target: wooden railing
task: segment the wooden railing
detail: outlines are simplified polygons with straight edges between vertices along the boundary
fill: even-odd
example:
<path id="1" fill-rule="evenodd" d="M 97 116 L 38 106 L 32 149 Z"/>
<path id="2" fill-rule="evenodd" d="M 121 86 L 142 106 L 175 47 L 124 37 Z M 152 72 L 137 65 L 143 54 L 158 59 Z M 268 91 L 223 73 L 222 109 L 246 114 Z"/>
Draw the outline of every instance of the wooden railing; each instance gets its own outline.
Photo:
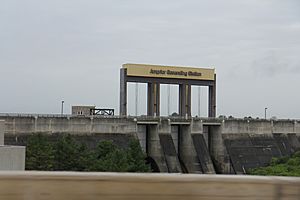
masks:
<path id="1" fill-rule="evenodd" d="M 225 199 L 228 200 L 237 199 L 241 200 L 252 199 L 272 200 L 287 199 L 300 199 L 300 178 L 282 177 L 236 176 L 238 175 L 205 175 L 183 174 L 147 174 L 113 173 L 89 173 L 67 172 L 0 172 L 0 199 L 4 200 L 94 200 L 105 199 L 114 200 L 118 199 L 139 200 L 149 199 L 160 200 L 175 200 L 179 199 L 184 200 L 196 199 L 217 200 Z"/>

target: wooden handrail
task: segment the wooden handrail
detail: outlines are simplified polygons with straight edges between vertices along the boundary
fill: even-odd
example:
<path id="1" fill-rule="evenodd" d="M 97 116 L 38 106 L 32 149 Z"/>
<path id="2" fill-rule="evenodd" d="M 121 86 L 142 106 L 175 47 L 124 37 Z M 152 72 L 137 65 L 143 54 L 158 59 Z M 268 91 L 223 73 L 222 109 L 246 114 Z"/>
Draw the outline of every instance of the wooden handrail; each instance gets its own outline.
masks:
<path id="1" fill-rule="evenodd" d="M 73 200 L 123 199 L 127 200 L 140 199 L 153 199 L 157 200 L 164 199 L 170 199 L 174 200 L 179 199 L 252 199 L 300 199 L 300 178 L 282 177 L 246 176 L 228 175 L 206 175 L 184 174 L 160 174 L 112 173 L 92 173 L 70 172 L 40 172 L 27 171 L 23 172 L 0 172 L 0 200 L 30 200 L 34 199 L 51 200 L 64 200 L 68 199 Z"/>

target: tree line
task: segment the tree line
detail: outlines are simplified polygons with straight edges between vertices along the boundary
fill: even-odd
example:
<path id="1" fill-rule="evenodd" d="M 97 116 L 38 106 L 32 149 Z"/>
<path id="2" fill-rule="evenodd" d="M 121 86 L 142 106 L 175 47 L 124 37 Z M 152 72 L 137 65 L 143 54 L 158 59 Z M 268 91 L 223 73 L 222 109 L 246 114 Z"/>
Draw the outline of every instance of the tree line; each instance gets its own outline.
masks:
<path id="1" fill-rule="evenodd" d="M 83 171 L 130 172 L 151 172 L 150 165 L 146 164 L 145 160 L 146 156 L 142 151 L 140 146 L 138 140 L 134 139 L 131 140 L 127 148 L 121 148 L 117 146 L 111 141 L 100 141 L 95 149 L 90 149 L 83 143 L 78 142 L 69 135 L 62 135 L 54 142 L 50 142 L 46 135 L 39 134 L 29 136 L 26 147 L 26 160 L 25 165 L 26 170 L 57 171 Z"/>

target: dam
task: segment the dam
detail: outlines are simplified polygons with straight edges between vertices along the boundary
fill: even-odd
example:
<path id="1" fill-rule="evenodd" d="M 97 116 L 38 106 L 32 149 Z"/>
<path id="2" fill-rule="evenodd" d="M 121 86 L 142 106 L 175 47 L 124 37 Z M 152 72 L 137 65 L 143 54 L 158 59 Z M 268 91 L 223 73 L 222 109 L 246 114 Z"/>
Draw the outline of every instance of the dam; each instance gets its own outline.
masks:
<path id="1" fill-rule="evenodd" d="M 224 174 L 245 174 L 249 169 L 269 164 L 272 157 L 279 157 L 289 155 L 300 148 L 300 121 L 292 120 L 237 119 L 215 118 L 169 117 L 153 117 L 89 116 L 59 115 L 43 115 L 1 114 L 0 119 L 5 121 L 4 132 L 5 135 L 4 140 L 6 145 L 26 145 L 26 140 L 30 135 L 39 133 L 47 135 L 50 139 L 54 139 L 60 134 L 70 134 L 76 139 L 86 143 L 92 148 L 101 140 L 111 140 L 119 146 L 126 146 L 130 138 L 135 138 L 139 140 L 142 149 L 147 155 L 153 170 L 155 172 L 213 174 L 217 173 Z"/>
<path id="2" fill-rule="evenodd" d="M 149 162 L 154 172 L 213 174 L 244 174 L 252 168 L 268 165 L 273 157 L 289 156 L 300 148 L 300 121 L 296 120 L 255 119 L 249 118 L 239 119 L 222 117 L 216 118 L 216 78 L 215 69 L 138 64 L 124 64 L 120 70 L 120 99 L 119 116 L 113 116 L 114 110 L 109 110 L 110 116 L 96 115 L 95 108 L 86 106 L 84 111 L 79 105 L 71 115 L 36 115 L 16 114 L 0 114 L 4 129 L 4 143 L 8 145 L 26 145 L 28 137 L 33 134 L 45 134 L 50 140 L 54 140 L 61 134 L 71 134 L 75 139 L 87 144 L 89 148 L 95 148 L 98 142 L 104 140 L 110 140 L 120 147 L 127 147 L 131 137 L 137 139 Z M 127 99 L 127 82 L 147 83 L 147 116 L 128 116 Z M 178 84 L 178 113 L 174 116 L 160 117 L 160 84 Z M 204 118 L 192 117 L 191 86 L 208 87 L 208 116 Z"/>

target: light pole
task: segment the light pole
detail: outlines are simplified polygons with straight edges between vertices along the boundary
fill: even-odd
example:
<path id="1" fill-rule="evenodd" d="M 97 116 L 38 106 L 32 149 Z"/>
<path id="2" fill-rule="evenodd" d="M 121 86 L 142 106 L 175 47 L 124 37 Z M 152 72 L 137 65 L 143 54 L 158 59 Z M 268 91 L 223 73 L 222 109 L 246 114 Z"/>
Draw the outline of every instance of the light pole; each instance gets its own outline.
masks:
<path id="1" fill-rule="evenodd" d="M 61 102 L 61 115 L 63 115 L 63 111 L 64 101 L 63 99 Z"/>
<path id="2" fill-rule="evenodd" d="M 202 87 L 198 86 L 198 117 L 200 117 L 200 107 L 201 105 L 200 106 L 201 102 L 200 103 L 201 95 L 201 88 Z"/>
<path id="3" fill-rule="evenodd" d="M 265 111 L 265 120 L 267 117 L 267 110 L 268 108 L 266 106 Z"/>
<path id="4" fill-rule="evenodd" d="M 167 113 L 169 117 L 170 115 L 170 97 L 171 91 L 170 90 L 170 86 L 168 83 L 167 88 Z"/>

